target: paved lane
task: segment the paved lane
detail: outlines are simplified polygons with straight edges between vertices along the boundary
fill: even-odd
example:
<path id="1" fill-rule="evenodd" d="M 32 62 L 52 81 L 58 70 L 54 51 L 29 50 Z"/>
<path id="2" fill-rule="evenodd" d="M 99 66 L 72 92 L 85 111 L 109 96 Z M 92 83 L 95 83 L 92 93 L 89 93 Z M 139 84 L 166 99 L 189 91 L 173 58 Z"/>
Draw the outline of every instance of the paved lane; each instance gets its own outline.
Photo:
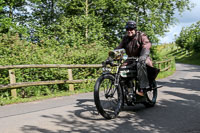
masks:
<path id="1" fill-rule="evenodd" d="M 133 107 L 126 107 L 120 114 L 118 118 L 111 120 L 104 120 L 97 112 L 93 100 L 93 93 L 89 93 L 70 96 L 46 100 L 28 103 L 16 104 L 4 106 L 0 107 L 0 133 L 72 133 L 89 133 L 87 132 L 96 133 L 134 133 L 132 132 L 141 133 L 200 133 L 200 66 L 177 64 L 177 70 L 175 74 L 167 78 L 158 81 L 158 84 L 164 86 L 159 90 L 158 101 L 156 107 L 146 109 L 143 105 L 137 105 Z"/>

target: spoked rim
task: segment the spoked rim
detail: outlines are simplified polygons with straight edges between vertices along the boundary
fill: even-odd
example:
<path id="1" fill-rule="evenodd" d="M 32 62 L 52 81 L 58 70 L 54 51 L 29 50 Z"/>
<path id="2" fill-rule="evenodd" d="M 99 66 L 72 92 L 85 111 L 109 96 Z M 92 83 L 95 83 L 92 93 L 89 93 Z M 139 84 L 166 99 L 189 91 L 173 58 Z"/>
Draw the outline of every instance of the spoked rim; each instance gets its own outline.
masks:
<path id="1" fill-rule="evenodd" d="M 94 93 L 94 100 L 96 107 L 98 111 L 104 118 L 108 119 L 112 119 L 116 117 L 119 113 L 121 109 L 123 99 L 122 92 L 120 85 L 116 87 L 114 84 L 115 79 L 113 75 L 111 74 L 105 74 L 98 78 L 98 80 L 96 81 Z"/>
<path id="2" fill-rule="evenodd" d="M 99 91 L 99 98 L 101 106 L 104 112 L 105 113 L 109 116 L 114 117 L 118 114 L 119 102 L 119 97 L 118 92 L 116 86 L 115 86 L 113 81 L 109 79 L 104 79 L 101 83 Z"/>
<path id="3" fill-rule="evenodd" d="M 155 105 L 157 98 L 157 85 L 156 81 L 153 81 L 151 87 L 152 88 L 147 89 L 146 95 L 147 99 L 147 102 L 144 104 L 148 107 L 153 107 Z"/>
<path id="4" fill-rule="evenodd" d="M 147 94 L 148 100 L 152 102 L 156 102 L 157 96 L 156 92 L 157 93 L 156 91 L 158 91 L 154 89 L 150 89 L 146 92 Z"/>

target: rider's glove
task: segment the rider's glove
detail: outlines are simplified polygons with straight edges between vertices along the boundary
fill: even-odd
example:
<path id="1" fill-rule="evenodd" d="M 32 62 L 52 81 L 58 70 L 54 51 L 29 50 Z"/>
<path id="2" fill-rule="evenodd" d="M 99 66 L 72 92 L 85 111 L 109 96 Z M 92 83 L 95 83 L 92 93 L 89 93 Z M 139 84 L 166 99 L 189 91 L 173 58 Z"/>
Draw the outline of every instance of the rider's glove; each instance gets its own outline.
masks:
<path id="1" fill-rule="evenodd" d="M 145 48 L 142 48 L 139 59 L 140 64 L 141 63 L 145 63 L 148 56 L 149 56 L 150 50 Z"/>

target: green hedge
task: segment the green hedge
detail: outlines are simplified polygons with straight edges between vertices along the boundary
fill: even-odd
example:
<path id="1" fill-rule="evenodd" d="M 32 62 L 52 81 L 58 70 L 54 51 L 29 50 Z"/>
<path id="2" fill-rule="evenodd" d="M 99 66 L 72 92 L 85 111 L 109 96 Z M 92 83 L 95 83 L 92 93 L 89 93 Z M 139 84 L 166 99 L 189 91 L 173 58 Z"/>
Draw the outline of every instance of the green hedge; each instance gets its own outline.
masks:
<path id="1" fill-rule="evenodd" d="M 0 65 L 7 65 L 42 64 L 100 64 L 106 57 L 109 49 L 104 47 L 97 44 L 93 44 L 81 46 L 78 48 L 72 48 L 67 45 L 53 46 L 55 45 L 49 46 L 43 46 L 27 42 L 20 39 L 18 35 L 14 36 L 4 35 L 0 38 Z M 52 80 L 62 80 L 67 79 L 67 69 L 61 68 L 62 69 L 53 68 L 49 69 L 39 68 L 29 68 L 25 69 L 16 69 L 16 81 L 19 82 L 43 81 Z M 38 86 L 24 87 L 20 89 L 16 89 L 19 97 L 28 97 L 35 96 L 46 95 L 60 91 L 65 91 L 69 89 L 67 83 L 62 85 L 54 85 Z M 96 78 L 100 73 L 99 69 L 89 68 L 83 69 L 73 69 L 73 79 L 83 79 Z M 0 84 L 9 84 L 8 70 L 0 70 Z M 9 89 L 4 91 L 0 91 L 1 98 L 10 98 L 10 93 Z M 75 85 L 75 89 L 82 89 L 83 87 L 87 87 L 87 85 Z"/>

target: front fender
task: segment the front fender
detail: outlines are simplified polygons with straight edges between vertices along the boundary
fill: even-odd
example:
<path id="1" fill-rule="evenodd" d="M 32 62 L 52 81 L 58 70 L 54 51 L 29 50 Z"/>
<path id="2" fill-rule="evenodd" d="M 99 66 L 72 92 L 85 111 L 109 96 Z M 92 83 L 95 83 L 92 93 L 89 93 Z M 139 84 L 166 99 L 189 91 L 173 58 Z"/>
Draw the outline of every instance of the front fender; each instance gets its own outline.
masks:
<path id="1" fill-rule="evenodd" d="M 104 77 L 108 75 L 110 75 L 114 78 L 112 79 L 115 79 L 115 74 L 112 73 L 108 71 L 105 72 L 104 71 L 100 77 Z"/>

